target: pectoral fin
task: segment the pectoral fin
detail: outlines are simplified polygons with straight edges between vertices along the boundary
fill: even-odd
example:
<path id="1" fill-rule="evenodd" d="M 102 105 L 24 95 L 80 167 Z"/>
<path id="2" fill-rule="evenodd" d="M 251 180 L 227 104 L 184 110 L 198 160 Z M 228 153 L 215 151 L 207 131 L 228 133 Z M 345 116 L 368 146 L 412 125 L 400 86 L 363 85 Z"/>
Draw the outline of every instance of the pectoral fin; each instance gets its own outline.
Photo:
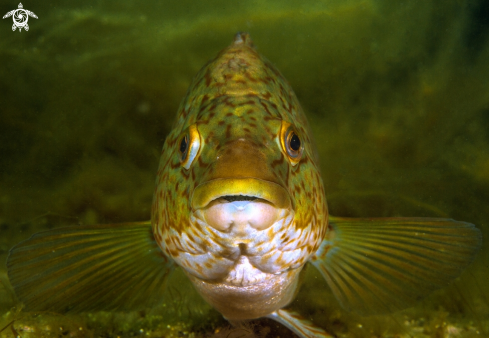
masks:
<path id="1" fill-rule="evenodd" d="M 24 303 L 27 310 L 47 310 L 61 312 L 72 311 L 77 312 L 97 310 L 110 310 L 114 309 L 137 310 L 152 305 L 161 299 L 166 278 L 173 268 L 173 261 L 165 256 L 154 241 L 150 222 L 143 222 L 113 225 L 91 226 L 77 226 L 55 229 L 35 234 L 30 238 L 12 248 L 7 261 L 8 276 L 18 298 Z"/>
<path id="2" fill-rule="evenodd" d="M 319 249 L 311 261 L 322 274 L 338 300 L 344 308 L 364 315 L 390 312 L 409 307 L 432 291 L 445 286 L 472 262 L 481 245 L 481 233 L 473 224 L 446 219 L 426 218 L 382 218 L 362 219 L 330 217 L 330 226 L 333 232 L 322 243 Z"/>

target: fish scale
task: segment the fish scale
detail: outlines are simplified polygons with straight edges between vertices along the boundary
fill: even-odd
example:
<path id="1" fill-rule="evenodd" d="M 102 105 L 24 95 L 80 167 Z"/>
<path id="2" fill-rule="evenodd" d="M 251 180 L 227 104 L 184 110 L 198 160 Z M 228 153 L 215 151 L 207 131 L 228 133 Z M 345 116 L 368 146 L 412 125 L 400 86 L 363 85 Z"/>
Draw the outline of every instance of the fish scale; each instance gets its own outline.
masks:
<path id="1" fill-rule="evenodd" d="M 298 291 L 304 266 L 309 262 L 319 270 L 339 302 L 345 309 L 365 315 L 392 312 L 411 306 L 435 289 L 441 288 L 459 275 L 472 261 L 481 247 L 481 233 L 473 224 L 448 219 L 430 218 L 342 218 L 329 215 L 315 147 L 305 115 L 291 87 L 277 69 L 257 52 L 248 34 L 239 32 L 232 43 L 202 68 L 193 80 L 179 109 L 176 121 L 164 144 L 157 174 L 150 222 L 59 228 L 36 234 L 11 249 L 7 263 L 9 279 L 18 297 L 29 311 L 77 312 L 103 310 L 134 310 L 155 306 L 165 293 L 164 282 L 174 269 L 180 266 L 203 298 L 232 323 L 264 317 L 276 320 L 303 338 L 332 336 L 287 307 Z"/>

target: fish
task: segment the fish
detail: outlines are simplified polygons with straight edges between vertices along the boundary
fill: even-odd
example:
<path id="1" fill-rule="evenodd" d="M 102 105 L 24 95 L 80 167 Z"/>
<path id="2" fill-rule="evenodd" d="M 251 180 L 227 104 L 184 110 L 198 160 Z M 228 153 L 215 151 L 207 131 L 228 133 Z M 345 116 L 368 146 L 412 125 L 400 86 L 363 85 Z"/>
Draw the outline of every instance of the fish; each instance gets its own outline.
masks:
<path id="1" fill-rule="evenodd" d="M 157 173 L 150 221 L 118 224 L 75 226 L 53 229 L 35 234 L 10 250 L 7 262 L 8 276 L 16 295 L 27 311 L 79 312 L 105 310 L 135 310 L 157 306 L 164 295 L 167 278 L 177 268 L 182 269 L 200 295 L 232 324 L 264 317 L 273 319 L 303 338 L 334 336 L 288 307 L 300 288 L 304 267 L 308 264 L 318 269 L 343 308 L 364 315 L 388 313 L 410 307 L 434 290 L 441 288 L 458 276 L 474 259 L 482 244 L 481 232 L 473 224 L 442 218 L 353 218 L 335 217 L 329 214 L 316 148 L 306 116 L 289 84 L 278 70 L 259 54 L 248 33 L 238 33 L 231 44 L 205 65 L 194 78 L 179 108 L 176 120 L 164 143 Z"/>

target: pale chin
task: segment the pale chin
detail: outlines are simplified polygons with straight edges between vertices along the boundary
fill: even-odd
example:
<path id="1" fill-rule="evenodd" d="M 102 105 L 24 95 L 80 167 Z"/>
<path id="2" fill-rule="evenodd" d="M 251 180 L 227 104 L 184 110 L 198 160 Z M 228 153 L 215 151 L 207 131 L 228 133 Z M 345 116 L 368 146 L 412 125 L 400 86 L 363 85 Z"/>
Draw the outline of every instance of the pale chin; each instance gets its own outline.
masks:
<path id="1" fill-rule="evenodd" d="M 224 284 L 239 286 L 248 286 L 257 284 L 261 283 L 270 278 L 268 273 L 265 273 L 250 264 L 248 257 L 242 255 L 239 258 L 238 262 L 223 281 Z"/>

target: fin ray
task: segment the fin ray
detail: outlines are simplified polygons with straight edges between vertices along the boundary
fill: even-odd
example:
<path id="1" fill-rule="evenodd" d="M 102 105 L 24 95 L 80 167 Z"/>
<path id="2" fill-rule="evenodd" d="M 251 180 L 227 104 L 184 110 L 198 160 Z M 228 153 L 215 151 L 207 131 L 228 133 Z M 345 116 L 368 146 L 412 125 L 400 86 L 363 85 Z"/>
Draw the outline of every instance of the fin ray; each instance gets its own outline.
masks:
<path id="1" fill-rule="evenodd" d="M 459 275 L 464 268 L 470 264 L 481 245 L 481 232 L 471 224 L 448 219 L 426 218 L 367 218 L 361 219 L 330 217 L 331 234 L 323 242 L 311 261 L 322 274 L 338 300 L 344 308 L 366 315 L 390 312 L 408 307 L 435 289 L 440 288 Z"/>
<path id="2" fill-rule="evenodd" d="M 75 226 L 55 229 L 35 234 L 29 239 L 20 243 L 11 249 L 7 263 L 9 278 L 16 293 L 28 310 L 49 310 L 63 312 L 69 311 L 78 312 L 94 310 L 134 310 L 153 305 L 162 297 L 166 278 L 173 269 L 174 264 L 170 257 L 165 256 L 154 241 L 150 222 L 92 226 Z"/>

